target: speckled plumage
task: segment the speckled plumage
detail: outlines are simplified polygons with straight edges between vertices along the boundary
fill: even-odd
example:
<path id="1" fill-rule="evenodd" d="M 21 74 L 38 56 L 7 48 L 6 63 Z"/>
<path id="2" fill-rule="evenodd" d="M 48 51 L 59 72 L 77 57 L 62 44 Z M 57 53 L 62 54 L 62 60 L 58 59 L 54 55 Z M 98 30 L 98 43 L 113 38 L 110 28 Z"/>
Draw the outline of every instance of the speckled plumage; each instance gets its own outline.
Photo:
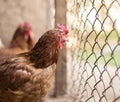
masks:
<path id="1" fill-rule="evenodd" d="M 11 58 L 7 60 L 2 63 L 0 63 L 0 102 L 35 102 L 45 95 L 46 95 L 47 92 L 50 86 L 50 84 L 53 78 L 55 71 L 55 64 L 53 64 L 50 66 L 44 69 L 38 68 L 40 69 L 37 69 L 29 64 L 23 57 L 17 57 L 15 58 Z"/>
<path id="2" fill-rule="evenodd" d="M 55 73 L 56 65 L 58 59 L 59 51 L 60 49 L 58 45 L 61 43 L 65 43 L 64 39 L 61 37 L 66 36 L 58 29 L 54 29 L 45 33 L 39 40 L 31 51 L 15 55 L 7 57 L 1 59 L 0 64 L 0 102 L 36 102 L 47 94 L 50 85 Z"/>

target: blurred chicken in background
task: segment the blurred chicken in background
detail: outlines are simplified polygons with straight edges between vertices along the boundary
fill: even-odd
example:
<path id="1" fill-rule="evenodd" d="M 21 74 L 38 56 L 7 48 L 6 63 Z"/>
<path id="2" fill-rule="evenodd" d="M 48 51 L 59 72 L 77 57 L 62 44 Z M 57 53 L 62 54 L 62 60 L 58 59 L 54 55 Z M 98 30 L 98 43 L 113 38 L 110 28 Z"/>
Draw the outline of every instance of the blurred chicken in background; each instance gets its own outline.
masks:
<path id="1" fill-rule="evenodd" d="M 33 34 L 31 25 L 27 22 L 24 22 L 20 24 L 13 35 L 13 37 L 9 45 L 7 46 L 9 47 L 1 48 L 0 51 L 0 57 L 8 56 L 20 53 L 25 52 L 31 49 L 35 45 L 34 34 Z"/>

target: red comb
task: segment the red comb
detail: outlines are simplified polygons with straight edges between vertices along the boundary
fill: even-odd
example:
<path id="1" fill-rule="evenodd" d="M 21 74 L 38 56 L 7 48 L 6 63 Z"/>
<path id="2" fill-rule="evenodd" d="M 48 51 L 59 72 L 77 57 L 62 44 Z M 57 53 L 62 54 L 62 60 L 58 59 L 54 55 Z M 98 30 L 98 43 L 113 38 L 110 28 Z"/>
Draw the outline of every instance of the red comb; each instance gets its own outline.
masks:
<path id="1" fill-rule="evenodd" d="M 67 28 L 64 24 L 57 24 L 57 28 L 63 30 L 65 32 L 66 36 L 69 32 Z"/>
<path id="2" fill-rule="evenodd" d="M 24 22 L 20 24 L 19 27 L 24 31 L 25 31 L 24 35 L 25 34 L 28 36 L 32 37 L 33 39 L 34 35 L 32 31 L 32 27 L 31 24 L 27 22 Z"/>
<path id="3" fill-rule="evenodd" d="M 31 24 L 27 22 L 24 22 L 19 25 L 19 27 L 23 28 L 21 27 L 25 27 L 30 30 L 32 29 Z"/>

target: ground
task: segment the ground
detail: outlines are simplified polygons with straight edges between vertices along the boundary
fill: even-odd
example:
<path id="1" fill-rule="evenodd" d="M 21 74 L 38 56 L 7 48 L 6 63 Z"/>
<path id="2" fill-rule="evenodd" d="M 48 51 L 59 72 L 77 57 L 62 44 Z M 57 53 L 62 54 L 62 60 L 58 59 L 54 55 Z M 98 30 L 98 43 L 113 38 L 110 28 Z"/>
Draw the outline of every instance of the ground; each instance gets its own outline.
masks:
<path id="1" fill-rule="evenodd" d="M 74 101 L 70 98 L 66 97 L 59 97 L 55 98 L 47 98 L 43 101 L 46 102 L 72 102 Z"/>

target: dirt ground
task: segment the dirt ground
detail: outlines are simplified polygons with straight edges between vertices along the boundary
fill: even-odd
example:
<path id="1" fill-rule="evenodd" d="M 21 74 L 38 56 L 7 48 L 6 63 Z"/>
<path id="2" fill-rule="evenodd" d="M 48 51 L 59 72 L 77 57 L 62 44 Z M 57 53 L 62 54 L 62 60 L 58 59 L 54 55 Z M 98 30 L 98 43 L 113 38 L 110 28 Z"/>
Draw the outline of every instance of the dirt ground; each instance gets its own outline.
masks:
<path id="1" fill-rule="evenodd" d="M 57 97 L 59 98 L 47 98 L 43 101 L 46 102 L 73 102 L 73 100 L 69 98 L 61 97 Z"/>

